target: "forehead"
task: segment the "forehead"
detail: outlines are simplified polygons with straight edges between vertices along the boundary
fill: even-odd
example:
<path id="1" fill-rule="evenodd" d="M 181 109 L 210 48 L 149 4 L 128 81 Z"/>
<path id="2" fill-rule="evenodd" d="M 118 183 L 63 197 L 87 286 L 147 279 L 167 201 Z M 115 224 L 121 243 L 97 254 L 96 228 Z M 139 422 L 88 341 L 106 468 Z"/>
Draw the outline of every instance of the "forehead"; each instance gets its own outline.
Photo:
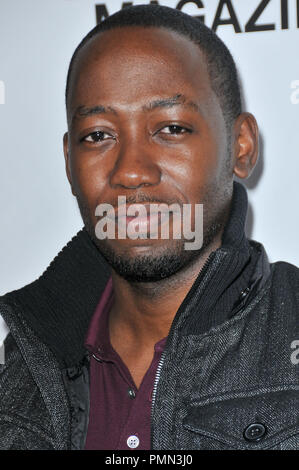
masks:
<path id="1" fill-rule="evenodd" d="M 120 27 L 98 34 L 87 43 L 79 52 L 75 62 L 70 83 L 69 108 L 70 113 L 78 106 L 93 106 L 104 101 L 122 106 L 142 100 L 145 102 L 155 98 L 159 99 L 179 92 L 207 104 L 216 99 L 211 87 L 204 55 L 198 46 L 185 37 L 175 32 L 163 28 L 145 27 Z"/>

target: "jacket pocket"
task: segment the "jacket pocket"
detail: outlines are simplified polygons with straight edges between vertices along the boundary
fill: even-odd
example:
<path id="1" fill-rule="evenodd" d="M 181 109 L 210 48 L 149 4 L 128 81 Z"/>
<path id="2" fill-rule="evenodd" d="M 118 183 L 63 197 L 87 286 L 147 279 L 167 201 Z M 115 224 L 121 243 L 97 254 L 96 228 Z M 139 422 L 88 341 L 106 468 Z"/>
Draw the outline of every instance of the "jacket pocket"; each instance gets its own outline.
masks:
<path id="1" fill-rule="evenodd" d="M 237 394 L 227 396 L 208 398 L 199 402 L 190 403 L 187 414 L 183 421 L 183 428 L 189 432 L 184 439 L 185 445 L 191 449 L 238 449 L 242 450 L 257 449 L 299 449 L 299 425 L 298 421 L 299 399 L 298 389 L 288 390 L 253 391 L 246 396 Z"/>

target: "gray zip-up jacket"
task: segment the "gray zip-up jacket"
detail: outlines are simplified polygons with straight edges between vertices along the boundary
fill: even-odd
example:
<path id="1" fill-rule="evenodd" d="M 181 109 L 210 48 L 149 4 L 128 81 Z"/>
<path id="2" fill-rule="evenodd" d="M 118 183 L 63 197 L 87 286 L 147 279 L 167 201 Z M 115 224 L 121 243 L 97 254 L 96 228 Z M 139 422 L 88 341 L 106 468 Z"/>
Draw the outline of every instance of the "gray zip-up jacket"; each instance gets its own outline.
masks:
<path id="1" fill-rule="evenodd" d="M 165 450 L 248 449 L 299 449 L 299 369 L 298 330 L 299 308 L 299 270 L 295 266 L 281 262 L 270 264 L 262 244 L 247 240 L 243 232 L 247 206 L 246 192 L 242 186 L 235 183 L 230 218 L 224 232 L 221 248 L 212 253 L 177 313 L 170 330 L 166 346 L 157 370 L 152 403 L 152 448 Z M 89 364 L 92 359 L 84 348 L 84 339 L 90 320 L 110 274 L 109 268 L 83 228 L 62 250 L 39 279 L 26 287 L 7 294 L 0 299 L 0 313 L 10 330 L 5 342 L 5 364 L 0 365 L 0 449 L 84 449 L 89 417 Z"/>

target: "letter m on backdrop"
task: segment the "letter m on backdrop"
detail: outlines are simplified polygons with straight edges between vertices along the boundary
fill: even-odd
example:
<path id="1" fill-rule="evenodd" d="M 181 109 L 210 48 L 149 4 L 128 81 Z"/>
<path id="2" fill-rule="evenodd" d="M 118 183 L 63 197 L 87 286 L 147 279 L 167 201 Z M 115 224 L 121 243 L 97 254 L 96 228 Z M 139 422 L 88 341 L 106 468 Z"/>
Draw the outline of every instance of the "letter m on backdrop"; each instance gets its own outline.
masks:
<path id="1" fill-rule="evenodd" d="M 106 4 L 97 4 L 96 6 L 95 4 L 96 12 L 96 20 L 97 24 L 101 22 L 106 19 L 109 15 L 109 13 Z M 123 9 L 130 6 L 133 6 L 134 2 L 132 1 L 128 1 L 130 2 L 122 2 L 121 10 L 122 9 Z M 148 3 L 153 4 L 159 4 L 158 0 L 152 0 Z"/>

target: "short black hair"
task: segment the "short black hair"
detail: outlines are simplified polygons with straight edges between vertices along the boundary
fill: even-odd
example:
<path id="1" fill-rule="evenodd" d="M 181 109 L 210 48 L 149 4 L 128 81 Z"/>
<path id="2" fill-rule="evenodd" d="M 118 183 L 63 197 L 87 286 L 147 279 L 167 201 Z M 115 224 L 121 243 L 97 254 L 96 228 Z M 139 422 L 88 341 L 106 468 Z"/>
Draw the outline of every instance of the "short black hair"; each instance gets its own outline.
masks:
<path id="1" fill-rule="evenodd" d="M 104 21 L 96 25 L 83 39 L 77 47 L 71 59 L 68 71 L 67 77 L 65 97 L 67 108 L 70 83 L 70 79 L 75 61 L 79 51 L 91 38 L 98 34 L 115 28 L 135 26 L 148 27 L 159 27 L 168 29 L 186 37 L 198 46 L 204 55 L 212 88 L 219 100 L 225 121 L 227 130 L 230 130 L 233 122 L 242 111 L 240 86 L 238 80 L 236 66 L 233 58 L 230 52 L 226 46 L 217 35 L 200 20 L 178 10 L 169 7 L 152 4 L 150 5 L 140 5 L 127 7 L 106 18 Z"/>

